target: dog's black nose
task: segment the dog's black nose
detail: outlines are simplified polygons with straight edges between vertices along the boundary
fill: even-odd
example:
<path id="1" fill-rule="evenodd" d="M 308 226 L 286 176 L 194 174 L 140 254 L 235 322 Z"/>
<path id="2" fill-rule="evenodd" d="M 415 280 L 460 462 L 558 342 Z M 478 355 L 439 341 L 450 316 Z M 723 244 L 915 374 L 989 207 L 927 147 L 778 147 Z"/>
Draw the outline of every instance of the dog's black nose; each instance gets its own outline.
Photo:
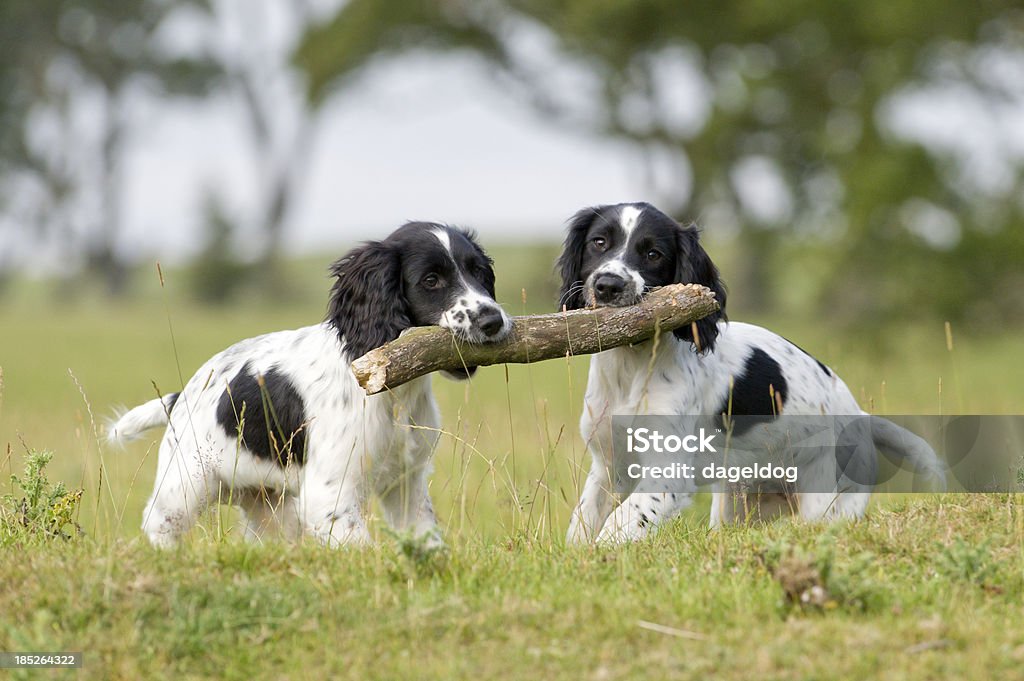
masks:
<path id="1" fill-rule="evenodd" d="M 477 324 L 486 336 L 492 337 L 504 328 L 504 317 L 499 309 L 492 307 L 487 307 L 480 310 L 477 320 Z"/>
<path id="2" fill-rule="evenodd" d="M 603 274 L 598 277 L 594 283 L 594 288 L 595 296 L 598 302 L 612 302 L 622 294 L 625 289 L 626 282 L 622 277 L 611 274 Z"/>

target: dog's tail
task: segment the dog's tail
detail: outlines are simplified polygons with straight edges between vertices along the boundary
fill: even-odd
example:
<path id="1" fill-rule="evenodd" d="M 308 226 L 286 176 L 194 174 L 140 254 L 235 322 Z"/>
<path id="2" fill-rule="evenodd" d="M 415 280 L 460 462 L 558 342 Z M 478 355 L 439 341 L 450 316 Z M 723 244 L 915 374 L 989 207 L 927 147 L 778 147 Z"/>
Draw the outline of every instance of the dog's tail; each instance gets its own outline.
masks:
<path id="1" fill-rule="evenodd" d="M 144 431 L 168 424 L 170 414 L 178 398 L 180 393 L 170 393 L 161 398 L 155 399 L 134 408 L 116 417 L 110 425 L 107 434 L 108 442 L 119 444 L 138 438 Z"/>
<path id="2" fill-rule="evenodd" d="M 945 467 L 927 441 L 908 430 L 884 418 L 872 416 L 870 420 L 872 427 L 872 438 L 876 447 L 890 453 L 898 455 L 910 461 L 918 472 L 924 474 L 931 482 L 933 487 L 938 490 L 945 490 Z"/>

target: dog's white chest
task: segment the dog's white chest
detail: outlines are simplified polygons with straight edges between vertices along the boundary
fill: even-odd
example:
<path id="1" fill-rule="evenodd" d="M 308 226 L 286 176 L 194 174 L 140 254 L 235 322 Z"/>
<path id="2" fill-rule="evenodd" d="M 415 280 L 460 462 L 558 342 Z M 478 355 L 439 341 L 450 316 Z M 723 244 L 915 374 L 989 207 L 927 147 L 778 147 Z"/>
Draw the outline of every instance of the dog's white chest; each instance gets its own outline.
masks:
<path id="1" fill-rule="evenodd" d="M 593 452 L 607 462 L 611 459 L 612 417 L 616 415 L 659 414 L 663 415 L 696 413 L 701 404 L 692 403 L 695 395 L 679 382 L 679 368 L 673 360 L 675 347 L 671 346 L 660 348 L 655 355 L 650 342 L 631 348 L 620 348 L 595 355 L 592 359 L 580 425 L 582 436 Z"/>

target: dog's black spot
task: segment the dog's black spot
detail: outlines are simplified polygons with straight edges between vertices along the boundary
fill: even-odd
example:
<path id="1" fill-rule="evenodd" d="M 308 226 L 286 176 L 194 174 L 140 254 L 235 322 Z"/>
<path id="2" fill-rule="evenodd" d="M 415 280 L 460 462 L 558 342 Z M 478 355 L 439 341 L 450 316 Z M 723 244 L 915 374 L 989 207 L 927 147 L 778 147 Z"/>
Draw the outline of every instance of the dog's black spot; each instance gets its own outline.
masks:
<path id="1" fill-rule="evenodd" d="M 263 375 L 263 387 L 247 363 L 232 380 L 220 399 L 216 415 L 219 425 L 232 437 L 239 436 L 239 420 L 241 420 L 241 436 L 243 445 L 256 456 L 284 465 L 290 461 L 301 465 L 305 462 L 306 450 L 306 416 L 305 407 L 301 397 L 287 376 L 274 368 Z"/>
<path id="2" fill-rule="evenodd" d="M 779 363 L 759 348 L 755 348 L 746 361 L 743 373 L 735 377 L 732 393 L 728 395 L 716 413 L 720 415 L 730 414 L 734 416 L 762 416 L 769 417 L 781 413 L 788 393 L 788 386 Z M 734 426 L 733 434 L 740 435 L 751 427 L 756 420 L 752 419 L 745 419 Z M 724 429 L 724 418 L 718 417 Z"/>
<path id="3" fill-rule="evenodd" d="M 640 528 L 646 528 L 650 523 L 650 521 L 646 514 L 642 513 L 641 512 L 640 517 L 638 524 Z"/>
<path id="4" fill-rule="evenodd" d="M 828 377 L 832 377 L 832 373 L 830 369 L 819 360 L 798 345 L 789 340 L 784 338 L 787 342 L 794 347 L 802 352 L 810 358 L 816 362 L 819 367 Z"/>
<path id="5" fill-rule="evenodd" d="M 456 321 L 461 323 L 465 318 L 465 313 L 461 311 L 458 311 L 453 314 L 453 317 Z"/>
<path id="6" fill-rule="evenodd" d="M 166 404 L 166 412 L 170 413 L 173 409 L 180 396 L 180 392 L 175 392 L 177 393 L 172 393 L 165 396 Z"/>

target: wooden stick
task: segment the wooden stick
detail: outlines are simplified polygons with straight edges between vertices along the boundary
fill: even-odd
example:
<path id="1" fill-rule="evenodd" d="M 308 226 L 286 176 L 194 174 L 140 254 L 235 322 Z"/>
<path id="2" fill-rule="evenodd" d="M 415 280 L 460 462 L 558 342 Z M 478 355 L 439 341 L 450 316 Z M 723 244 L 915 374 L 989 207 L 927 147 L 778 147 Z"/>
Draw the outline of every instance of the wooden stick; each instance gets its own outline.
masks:
<path id="1" fill-rule="evenodd" d="M 720 308 L 710 289 L 694 284 L 675 284 L 652 290 L 639 304 L 623 307 L 603 307 L 513 318 L 513 329 L 506 339 L 498 343 L 472 344 L 457 340 L 449 330 L 436 326 L 412 328 L 396 339 L 367 353 L 352 363 L 352 370 L 360 385 L 370 395 L 394 388 L 430 372 L 506 363 L 529 363 L 574 355 L 590 354 L 623 345 L 637 343 L 692 323 Z"/>

